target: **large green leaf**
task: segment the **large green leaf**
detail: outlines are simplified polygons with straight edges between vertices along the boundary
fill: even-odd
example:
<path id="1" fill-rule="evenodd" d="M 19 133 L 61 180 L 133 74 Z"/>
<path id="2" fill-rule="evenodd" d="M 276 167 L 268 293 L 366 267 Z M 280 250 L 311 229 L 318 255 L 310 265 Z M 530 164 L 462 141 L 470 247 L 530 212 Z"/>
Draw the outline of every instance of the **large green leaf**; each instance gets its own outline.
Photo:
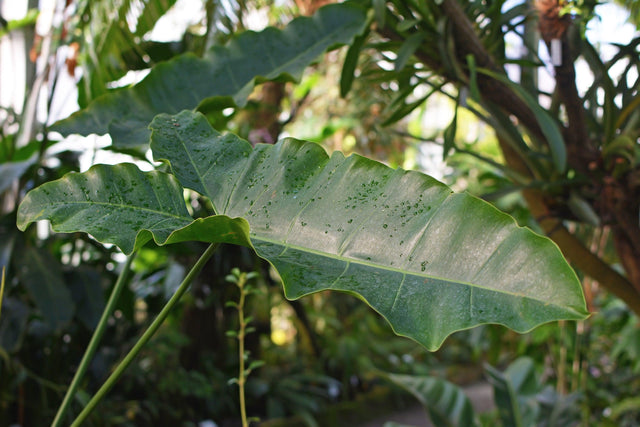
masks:
<path id="1" fill-rule="evenodd" d="M 431 349 L 436 349 L 451 332 L 484 323 L 499 323 L 521 332 L 553 319 L 585 317 L 586 311 L 580 284 L 558 249 L 551 241 L 515 224 L 514 220 L 481 200 L 466 194 L 454 194 L 443 184 L 421 173 L 392 169 L 380 163 L 355 155 L 346 158 L 339 152 L 329 157 L 319 145 L 289 139 L 274 145 L 257 145 L 253 150 L 249 143 L 231 135 L 222 136 L 212 129 L 200 114 L 183 112 L 176 116 L 160 115 L 151 123 L 154 158 L 167 160 L 181 184 L 210 197 L 217 214 L 245 218 L 249 222 L 251 242 L 259 255 L 269 260 L 281 274 L 287 298 L 296 298 L 325 289 L 339 290 L 358 295 L 390 322 L 398 334 L 411 337 Z"/>
<path id="2" fill-rule="evenodd" d="M 580 319 L 587 313 L 579 281 L 555 245 L 549 240 L 515 224 L 514 220 L 481 200 L 465 194 L 454 194 L 443 184 L 421 173 L 392 169 L 380 163 L 355 155 L 345 158 L 340 152 L 330 156 L 317 144 L 289 139 L 274 145 L 252 145 L 233 135 L 222 136 L 210 127 L 202 115 L 186 111 L 176 116 L 160 115 L 152 121 L 152 149 L 156 159 L 167 159 L 179 183 L 210 198 L 217 215 L 192 222 L 185 209 L 179 185 L 166 174 L 138 172 L 132 165 L 97 166 L 84 174 L 73 174 L 29 192 L 20 208 L 18 222 L 21 229 L 36 219 L 50 219 L 56 231 L 87 231 L 101 241 L 115 243 L 128 252 L 153 237 L 158 244 L 187 240 L 224 241 L 253 246 L 259 255 L 270 261 L 282 276 L 287 298 L 296 298 L 328 288 L 358 295 L 389 321 L 398 334 L 410 337 L 435 350 L 450 333 L 485 323 L 499 323 L 521 332 L 555 319 Z"/>
<path id="3" fill-rule="evenodd" d="M 204 59 L 191 54 L 186 54 L 156 66 L 144 80 L 135 86 L 105 94 L 94 101 L 85 109 L 56 124 L 52 129 L 65 135 L 75 133 L 86 135 L 93 133 L 102 134 L 109 132 L 113 139 L 114 145 L 123 147 L 147 144 L 149 135 L 147 126 L 155 115 L 162 112 L 173 113 L 198 107 L 204 100 L 218 96 L 217 105 L 243 105 L 256 83 L 271 79 L 298 80 L 305 68 L 321 54 L 336 45 L 350 43 L 354 36 L 363 31 L 366 17 L 362 9 L 353 4 L 340 4 L 323 7 L 312 18 L 304 17 L 295 19 L 283 30 L 268 28 L 261 32 L 248 31 L 231 40 L 227 46 L 214 46 Z"/>

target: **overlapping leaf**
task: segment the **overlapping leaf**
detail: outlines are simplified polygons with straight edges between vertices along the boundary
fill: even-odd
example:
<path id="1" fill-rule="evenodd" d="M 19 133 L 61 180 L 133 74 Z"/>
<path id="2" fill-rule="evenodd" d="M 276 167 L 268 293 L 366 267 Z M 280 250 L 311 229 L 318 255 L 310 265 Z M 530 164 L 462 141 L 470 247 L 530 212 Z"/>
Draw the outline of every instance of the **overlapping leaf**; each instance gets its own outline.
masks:
<path id="1" fill-rule="evenodd" d="M 219 96 L 219 103 L 243 106 L 256 83 L 271 79 L 297 80 L 304 69 L 322 53 L 336 45 L 348 43 L 364 29 L 365 15 L 363 10 L 352 4 L 340 4 L 323 7 L 312 18 L 304 17 L 295 19 L 283 30 L 268 28 L 260 33 L 248 31 L 231 40 L 227 46 L 215 46 L 204 59 L 191 54 L 186 54 L 156 66 L 144 80 L 135 86 L 110 93 L 98 98 L 85 109 L 58 123 L 53 129 L 65 135 L 75 133 L 86 135 L 93 133 L 103 134 L 108 132 L 112 136 L 114 145 L 123 147 L 147 144 L 149 135 L 146 127 L 155 115 L 161 113 L 175 113 L 185 109 L 194 109 L 204 100 Z"/>
<path id="2" fill-rule="evenodd" d="M 84 173 L 71 173 L 58 180 L 47 183 L 28 193 L 18 211 L 18 228 L 25 229 L 31 222 L 43 219 L 49 219 L 55 232 L 87 232 L 101 242 L 115 244 L 128 254 L 153 238 L 158 245 L 187 240 L 208 240 L 248 245 L 245 238 L 247 227 L 245 221 L 240 219 L 233 220 L 222 215 L 194 221 L 187 211 L 183 195 L 183 190 L 171 175 L 158 172 L 143 173 L 135 165 L 124 163 L 116 166 L 97 165 Z"/>

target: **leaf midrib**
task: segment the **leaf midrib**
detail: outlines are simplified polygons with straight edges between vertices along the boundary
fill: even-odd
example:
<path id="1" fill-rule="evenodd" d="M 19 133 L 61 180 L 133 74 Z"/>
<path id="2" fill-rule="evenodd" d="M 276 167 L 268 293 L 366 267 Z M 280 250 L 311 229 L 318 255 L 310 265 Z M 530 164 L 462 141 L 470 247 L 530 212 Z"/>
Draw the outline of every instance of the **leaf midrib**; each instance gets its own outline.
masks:
<path id="1" fill-rule="evenodd" d="M 308 253 L 321 256 L 350 264 L 356 264 L 376 269 L 403 274 L 403 283 L 404 277 L 408 275 L 445 282 L 465 285 L 470 287 L 512 296 L 520 298 L 525 298 L 539 302 L 545 305 L 551 305 L 563 308 L 552 301 L 548 301 L 536 298 L 532 296 L 512 292 L 471 283 L 466 281 L 449 279 L 427 274 L 405 270 L 356 258 L 350 258 L 297 245 L 289 244 L 285 244 L 281 241 L 263 237 L 250 233 L 250 241 L 259 241 L 284 247 L 284 250 L 275 257 L 283 255 L 289 249 L 297 250 Z M 308 266 L 299 264 L 301 266 L 307 267 Z M 287 262 L 293 263 L 292 260 Z"/>
<path id="2" fill-rule="evenodd" d="M 192 219 L 191 217 L 178 215 L 169 213 L 165 211 L 159 210 L 155 210 L 148 208 L 136 206 L 120 204 L 116 203 L 100 202 L 92 201 L 67 201 L 63 202 L 51 202 L 52 205 L 66 206 L 73 205 L 95 205 L 111 207 L 125 210 L 142 211 L 150 212 L 162 216 L 184 220 L 187 219 Z"/>

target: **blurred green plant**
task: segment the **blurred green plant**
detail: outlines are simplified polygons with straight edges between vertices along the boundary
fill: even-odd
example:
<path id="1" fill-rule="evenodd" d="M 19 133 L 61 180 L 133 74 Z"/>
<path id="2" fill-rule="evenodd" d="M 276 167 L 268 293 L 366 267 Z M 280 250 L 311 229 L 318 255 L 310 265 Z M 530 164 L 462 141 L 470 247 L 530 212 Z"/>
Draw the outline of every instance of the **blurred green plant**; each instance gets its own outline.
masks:
<path id="1" fill-rule="evenodd" d="M 245 306 L 247 297 L 259 291 L 248 283 L 251 279 L 258 277 L 256 272 L 244 273 L 235 267 L 226 277 L 226 281 L 235 284 L 239 291 L 239 297 L 238 302 L 232 301 L 228 301 L 226 306 L 235 308 L 238 313 L 238 330 L 231 330 L 227 331 L 227 336 L 238 340 L 238 362 L 239 368 L 238 377 L 231 379 L 229 383 L 238 385 L 239 392 L 240 414 L 243 427 L 247 427 L 251 421 L 259 421 L 259 418 L 254 417 L 248 418 L 246 407 L 245 386 L 248 378 L 252 371 L 263 365 L 265 361 L 257 360 L 250 360 L 250 352 L 245 349 L 245 335 L 255 332 L 255 328 L 250 326 L 251 321 L 251 317 L 245 317 Z"/>
<path id="2" fill-rule="evenodd" d="M 572 425 L 580 419 L 580 409 L 576 403 L 581 396 L 577 394 L 565 396 L 560 395 L 550 386 L 540 384 L 533 359 L 522 357 L 513 362 L 502 372 L 488 365 L 485 366 L 486 375 L 493 388 L 494 400 L 497 410 L 495 418 L 491 413 L 479 415 L 475 412 L 469 399 L 462 388 L 442 378 L 423 376 L 402 375 L 385 373 L 383 377 L 411 393 L 425 408 L 434 424 L 440 426 L 476 426 L 480 425 L 495 426 L 537 426 L 556 427 Z"/>

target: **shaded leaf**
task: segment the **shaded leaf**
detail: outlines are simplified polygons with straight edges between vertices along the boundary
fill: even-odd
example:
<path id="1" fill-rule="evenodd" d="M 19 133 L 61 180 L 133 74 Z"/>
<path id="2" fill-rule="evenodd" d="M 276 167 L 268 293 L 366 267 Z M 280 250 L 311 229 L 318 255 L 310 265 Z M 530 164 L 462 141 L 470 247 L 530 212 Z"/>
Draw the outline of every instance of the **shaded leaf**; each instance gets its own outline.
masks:
<path id="1" fill-rule="evenodd" d="M 8 352 L 12 352 L 17 351 L 20 347 L 20 343 L 25 332 L 29 315 L 29 309 L 23 302 L 16 298 L 6 297 L 2 303 L 2 315 L 0 318 L 0 350 L 4 349 Z"/>
<path id="2" fill-rule="evenodd" d="M 20 178 L 37 160 L 37 156 L 34 156 L 29 159 L 24 161 L 16 162 L 8 162 L 0 164 L 0 194 L 7 190 L 15 180 Z"/>
<path id="3" fill-rule="evenodd" d="M 85 135 L 110 133 L 115 146 L 123 147 L 143 145 L 148 142 L 149 133 L 146 127 L 155 115 L 162 112 L 176 113 L 184 109 L 194 109 L 207 98 L 220 97 L 220 105 L 243 105 L 256 84 L 270 79 L 298 80 L 306 67 L 326 50 L 340 44 L 350 43 L 355 35 L 363 31 L 366 17 L 363 9 L 351 4 L 328 5 L 320 9 L 312 18 L 304 17 L 295 19 L 283 30 L 268 28 L 261 32 L 246 31 L 230 41 L 227 46 L 214 46 L 203 59 L 188 53 L 156 66 L 143 81 L 133 87 L 122 89 L 103 95 L 94 101 L 85 109 L 54 125 L 52 129 L 65 135 L 76 133 Z"/>
<path id="4" fill-rule="evenodd" d="M 433 423 L 437 426 L 465 427 L 476 426 L 477 424 L 474 418 L 474 411 L 470 401 L 461 388 L 443 379 L 426 376 L 403 375 L 387 373 L 384 373 L 383 376 L 410 393 L 422 404 L 427 411 Z"/>
<path id="5" fill-rule="evenodd" d="M 488 365 L 484 366 L 489 382 L 493 385 L 495 402 L 504 425 L 515 426 L 513 427 L 535 425 L 539 412 L 539 406 L 535 398 L 539 386 L 536 379 L 533 361 L 529 358 L 523 357 L 513 362 L 503 373 Z"/>
<path id="6" fill-rule="evenodd" d="M 18 276 L 28 291 L 31 298 L 40 312 L 47 326 L 53 329 L 59 329 L 69 322 L 73 317 L 75 306 L 70 293 L 64 282 L 60 266 L 56 260 L 47 252 L 38 248 L 25 248 L 20 258 L 21 263 L 16 270 Z M 19 262 L 14 258 L 14 263 Z"/>
<path id="7" fill-rule="evenodd" d="M 97 325 L 105 306 L 105 297 L 102 290 L 100 274 L 97 271 L 81 267 L 65 274 L 65 281 L 68 283 L 74 303 L 77 308 L 76 316 L 88 330 L 93 331 Z"/>

